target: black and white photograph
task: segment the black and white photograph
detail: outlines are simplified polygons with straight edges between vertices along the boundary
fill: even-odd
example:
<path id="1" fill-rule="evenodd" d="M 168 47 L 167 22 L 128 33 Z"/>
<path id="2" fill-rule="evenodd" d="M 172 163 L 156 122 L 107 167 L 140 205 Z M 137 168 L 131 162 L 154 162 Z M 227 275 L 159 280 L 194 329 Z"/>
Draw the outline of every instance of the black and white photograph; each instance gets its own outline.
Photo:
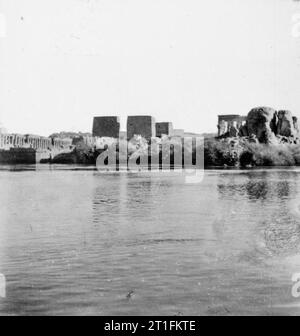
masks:
<path id="1" fill-rule="evenodd" d="M 103 333 L 194 332 L 199 331 L 198 318 L 212 316 L 300 316 L 300 0 L 0 0 L 0 316 L 96 316 L 107 320 L 98 326 Z"/>

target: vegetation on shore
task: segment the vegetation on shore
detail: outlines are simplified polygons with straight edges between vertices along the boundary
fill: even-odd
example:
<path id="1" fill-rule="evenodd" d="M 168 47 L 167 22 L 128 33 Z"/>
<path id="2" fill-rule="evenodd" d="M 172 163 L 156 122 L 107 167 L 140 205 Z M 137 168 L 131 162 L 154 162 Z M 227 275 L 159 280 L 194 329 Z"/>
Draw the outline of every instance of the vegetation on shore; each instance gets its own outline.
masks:
<path id="1" fill-rule="evenodd" d="M 220 140 L 213 138 L 204 140 L 204 163 L 206 168 L 213 167 L 242 167 L 283 166 L 293 166 L 300 165 L 300 145 L 288 144 L 273 145 L 257 143 L 253 143 L 241 139 L 233 141 L 229 139 L 224 140 Z M 51 163 L 68 164 L 87 164 L 91 165 L 95 164 L 97 155 L 105 149 L 96 152 L 88 146 L 82 144 L 76 147 L 72 152 L 59 154 L 50 161 Z M 137 143 L 131 143 L 128 147 L 128 155 L 130 156 L 135 152 L 144 156 L 148 155 L 144 141 L 137 141 Z M 171 162 L 173 161 L 175 146 L 171 151 Z M 168 144 L 168 141 L 164 141 L 164 144 Z M 120 155 L 125 154 L 120 152 Z"/>
<path id="2" fill-rule="evenodd" d="M 295 166 L 300 165 L 300 145 L 290 144 L 271 145 L 256 143 L 252 143 L 244 141 L 239 141 L 233 149 L 230 141 L 221 141 L 214 139 L 205 141 L 205 147 L 204 151 L 205 155 L 205 167 L 213 166 L 244 167 L 278 166 Z"/>

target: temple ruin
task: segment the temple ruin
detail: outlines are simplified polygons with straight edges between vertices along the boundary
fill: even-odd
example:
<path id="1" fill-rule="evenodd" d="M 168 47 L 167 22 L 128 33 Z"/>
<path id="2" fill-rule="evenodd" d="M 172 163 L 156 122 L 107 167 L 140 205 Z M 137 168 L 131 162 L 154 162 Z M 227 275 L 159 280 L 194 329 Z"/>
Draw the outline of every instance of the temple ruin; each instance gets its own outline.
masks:
<path id="1" fill-rule="evenodd" d="M 173 132 L 173 124 L 170 122 L 160 122 L 156 123 L 156 137 L 162 137 L 164 135 L 168 136 L 172 136 Z"/>
<path id="2" fill-rule="evenodd" d="M 239 132 L 237 131 L 241 129 L 241 127 L 245 125 L 247 118 L 246 116 L 236 115 L 219 115 L 218 118 L 218 137 L 223 136 L 226 134 L 232 133 L 232 136 L 237 136 L 233 133 Z"/>
<path id="3" fill-rule="evenodd" d="M 0 134 L 0 149 L 21 148 L 31 148 L 37 150 L 45 150 L 58 149 L 56 150 L 67 148 L 72 146 L 72 139 L 68 139 L 52 138 L 44 137 L 33 135 L 8 134 Z"/>
<path id="4" fill-rule="evenodd" d="M 117 138 L 119 137 L 120 127 L 120 118 L 117 116 L 103 116 L 101 117 L 96 117 L 94 118 L 93 127 L 93 132 L 92 132 L 94 137 L 106 137 Z"/>
<path id="5" fill-rule="evenodd" d="M 155 121 L 154 117 L 150 116 L 128 116 L 127 123 L 127 139 L 130 140 L 136 135 L 139 135 L 149 141 L 151 138 L 156 136 L 156 130 Z"/>

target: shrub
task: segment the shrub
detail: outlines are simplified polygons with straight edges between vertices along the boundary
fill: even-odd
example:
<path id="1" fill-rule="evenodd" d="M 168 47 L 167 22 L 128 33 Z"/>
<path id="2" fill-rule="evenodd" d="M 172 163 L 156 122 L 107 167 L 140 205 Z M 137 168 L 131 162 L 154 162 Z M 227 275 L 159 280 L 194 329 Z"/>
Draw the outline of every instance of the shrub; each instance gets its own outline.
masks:
<path id="1" fill-rule="evenodd" d="M 238 144 L 238 152 L 240 153 L 238 157 L 234 156 L 229 143 L 225 141 L 219 141 L 214 139 L 210 139 L 205 141 L 205 166 L 222 166 L 226 165 L 230 166 L 234 166 L 238 164 L 242 167 L 245 167 L 250 165 L 255 166 L 289 166 L 300 165 L 300 145 L 289 144 L 271 145 L 254 143 L 250 143 L 244 140 L 240 140 Z"/>
<path id="2" fill-rule="evenodd" d="M 238 162 L 238 157 L 233 154 L 231 150 L 230 146 L 227 142 L 214 140 L 215 139 L 212 139 L 205 141 L 204 150 L 205 166 L 225 166 L 223 165 L 231 166 L 235 166 Z"/>
<path id="3" fill-rule="evenodd" d="M 296 160 L 292 150 L 296 150 L 292 146 L 288 145 L 279 145 L 253 144 L 246 144 L 246 148 L 244 153 L 248 153 L 248 159 L 250 156 L 250 152 L 252 155 L 252 164 L 258 166 L 292 166 L 296 164 Z M 240 164 L 243 166 L 246 154 L 240 156 Z"/>
<path id="4" fill-rule="evenodd" d="M 244 150 L 240 156 L 239 160 L 241 167 L 244 167 L 255 164 L 254 159 L 254 155 L 251 151 L 247 150 Z"/>

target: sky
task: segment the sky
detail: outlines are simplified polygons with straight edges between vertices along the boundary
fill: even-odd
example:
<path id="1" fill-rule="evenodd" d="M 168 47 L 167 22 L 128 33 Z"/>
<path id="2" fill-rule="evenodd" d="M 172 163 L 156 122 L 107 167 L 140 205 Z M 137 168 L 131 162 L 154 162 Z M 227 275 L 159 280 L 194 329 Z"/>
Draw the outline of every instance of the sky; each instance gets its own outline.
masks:
<path id="1" fill-rule="evenodd" d="M 127 115 L 153 115 L 157 121 L 172 121 L 175 128 L 182 128 L 190 132 L 216 132 L 217 114 L 247 114 L 251 108 L 258 106 L 269 106 L 278 109 L 289 109 L 300 118 L 300 1 L 289 0 L 94 0 L 0 0 L 0 121 L 11 133 L 31 133 L 45 136 L 57 131 L 91 131 L 93 116 L 117 115 L 121 117 L 121 128 L 125 129 Z"/>

